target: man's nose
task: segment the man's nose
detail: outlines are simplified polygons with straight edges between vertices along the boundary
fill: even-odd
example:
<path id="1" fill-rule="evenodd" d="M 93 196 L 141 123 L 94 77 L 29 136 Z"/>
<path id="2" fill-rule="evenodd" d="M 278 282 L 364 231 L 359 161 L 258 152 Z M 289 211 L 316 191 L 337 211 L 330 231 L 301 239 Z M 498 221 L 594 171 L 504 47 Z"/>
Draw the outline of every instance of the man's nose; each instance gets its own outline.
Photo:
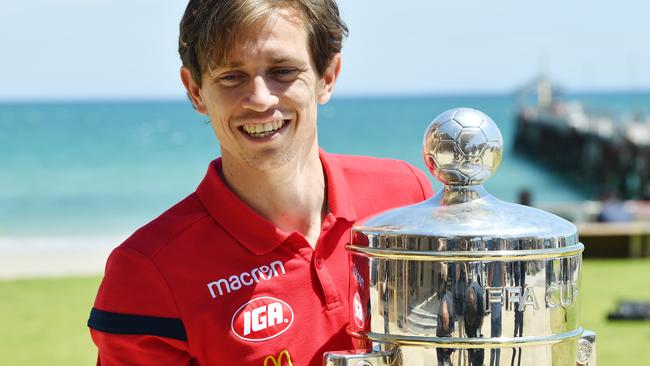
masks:
<path id="1" fill-rule="evenodd" d="M 272 92 L 268 87 L 267 82 L 262 76 L 255 76 L 252 81 L 250 93 L 244 102 L 244 108 L 260 112 L 267 110 L 273 106 L 278 104 L 279 98 L 275 95 Z"/>

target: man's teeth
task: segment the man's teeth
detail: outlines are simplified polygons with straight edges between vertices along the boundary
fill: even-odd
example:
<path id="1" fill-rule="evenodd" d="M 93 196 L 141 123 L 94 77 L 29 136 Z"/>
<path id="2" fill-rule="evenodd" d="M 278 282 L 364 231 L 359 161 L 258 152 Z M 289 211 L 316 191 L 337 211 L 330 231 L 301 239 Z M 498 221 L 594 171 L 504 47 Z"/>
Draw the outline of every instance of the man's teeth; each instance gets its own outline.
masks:
<path id="1" fill-rule="evenodd" d="M 247 124 L 243 126 L 243 130 L 253 137 L 266 137 L 271 135 L 278 130 L 285 124 L 285 120 L 277 120 L 271 122 L 252 124 Z"/>

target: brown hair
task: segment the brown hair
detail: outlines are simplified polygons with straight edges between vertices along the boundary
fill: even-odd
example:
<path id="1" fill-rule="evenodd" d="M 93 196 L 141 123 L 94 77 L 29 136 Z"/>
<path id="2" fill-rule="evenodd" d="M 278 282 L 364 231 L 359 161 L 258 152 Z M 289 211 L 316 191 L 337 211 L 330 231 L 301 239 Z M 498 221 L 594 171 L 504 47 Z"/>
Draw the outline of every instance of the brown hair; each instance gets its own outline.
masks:
<path id="1" fill-rule="evenodd" d="M 190 0 L 180 23 L 179 52 L 183 65 L 189 69 L 195 82 L 201 85 L 202 73 L 215 65 L 228 64 L 230 53 L 236 43 L 246 36 L 246 32 L 252 29 L 267 18 L 271 13 L 280 8 L 288 8 L 296 11 L 306 28 L 310 53 L 319 75 L 322 76 L 334 55 L 341 51 L 343 37 L 348 35 L 347 27 L 340 17 L 339 11 L 335 0 Z"/>

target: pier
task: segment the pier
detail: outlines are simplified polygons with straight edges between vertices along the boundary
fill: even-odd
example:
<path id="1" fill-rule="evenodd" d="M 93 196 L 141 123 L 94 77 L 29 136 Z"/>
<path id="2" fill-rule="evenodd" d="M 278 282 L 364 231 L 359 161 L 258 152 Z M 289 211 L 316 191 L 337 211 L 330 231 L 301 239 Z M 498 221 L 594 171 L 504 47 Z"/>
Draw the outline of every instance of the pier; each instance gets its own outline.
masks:
<path id="1" fill-rule="evenodd" d="M 589 112 L 582 103 L 555 98 L 556 90 L 547 79 L 541 77 L 522 89 L 521 93 L 535 94 L 537 105 L 520 107 L 517 115 L 514 146 L 515 151 L 542 165 L 586 194 L 587 201 L 579 203 L 558 203 L 542 205 L 542 209 L 552 212 L 576 224 L 581 241 L 586 244 L 584 255 L 588 257 L 650 257 L 650 116 L 639 114 L 617 115 Z"/>
<path id="2" fill-rule="evenodd" d="M 622 199 L 631 200 L 650 200 L 650 117 L 637 115 L 619 119 L 610 116 L 588 114 L 580 103 L 576 102 L 545 101 L 541 98 L 538 106 L 521 108 L 516 117 L 515 150 L 548 168 L 573 184 L 580 185 L 580 191 L 586 191 L 593 199 L 608 192 L 614 193 Z"/>

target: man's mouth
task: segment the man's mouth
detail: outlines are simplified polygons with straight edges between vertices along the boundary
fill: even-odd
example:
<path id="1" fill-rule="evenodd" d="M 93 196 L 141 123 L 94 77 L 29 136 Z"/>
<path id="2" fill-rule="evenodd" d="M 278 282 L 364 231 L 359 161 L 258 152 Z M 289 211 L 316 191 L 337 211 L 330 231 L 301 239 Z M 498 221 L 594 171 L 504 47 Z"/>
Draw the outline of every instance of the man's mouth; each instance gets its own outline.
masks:
<path id="1" fill-rule="evenodd" d="M 264 138 L 272 135 L 281 129 L 289 121 L 280 119 L 264 123 L 258 123 L 244 124 L 241 128 L 245 133 L 254 138 Z"/>

